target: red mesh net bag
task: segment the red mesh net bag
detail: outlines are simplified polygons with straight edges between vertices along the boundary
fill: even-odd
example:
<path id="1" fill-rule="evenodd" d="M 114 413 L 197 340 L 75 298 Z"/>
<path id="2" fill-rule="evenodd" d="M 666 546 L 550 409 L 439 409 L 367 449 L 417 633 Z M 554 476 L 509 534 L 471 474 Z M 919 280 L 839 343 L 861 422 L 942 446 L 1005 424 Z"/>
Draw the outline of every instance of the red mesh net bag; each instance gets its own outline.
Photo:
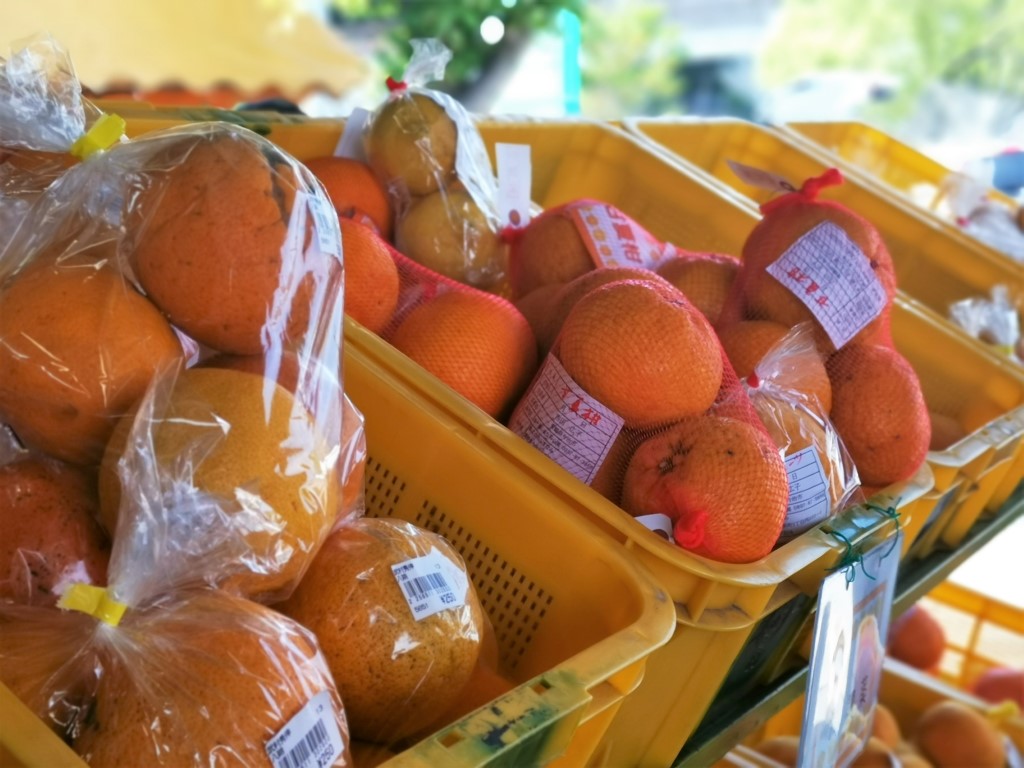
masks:
<path id="1" fill-rule="evenodd" d="M 776 543 L 785 516 L 788 484 L 781 456 L 755 415 L 706 318 L 671 284 L 651 271 L 647 278 L 609 281 L 581 295 L 568 313 L 539 372 L 510 419 L 510 428 L 582 481 L 587 483 L 639 520 L 694 553 L 724 562 L 749 562 L 765 556 Z"/>
<path id="2" fill-rule="evenodd" d="M 755 365 L 768 346 L 799 323 L 810 322 L 817 348 L 824 354 L 830 390 L 829 416 L 847 448 L 868 491 L 911 477 L 925 461 L 930 437 L 930 423 L 919 380 L 912 367 L 894 347 L 890 330 L 891 307 L 896 291 L 895 270 L 884 241 L 872 223 L 837 202 L 817 199 L 823 189 L 843 182 L 837 169 L 830 169 L 821 176 L 806 180 L 800 188 L 762 204 L 763 219 L 756 225 L 743 245 L 743 262 L 718 328 L 736 368 Z"/>

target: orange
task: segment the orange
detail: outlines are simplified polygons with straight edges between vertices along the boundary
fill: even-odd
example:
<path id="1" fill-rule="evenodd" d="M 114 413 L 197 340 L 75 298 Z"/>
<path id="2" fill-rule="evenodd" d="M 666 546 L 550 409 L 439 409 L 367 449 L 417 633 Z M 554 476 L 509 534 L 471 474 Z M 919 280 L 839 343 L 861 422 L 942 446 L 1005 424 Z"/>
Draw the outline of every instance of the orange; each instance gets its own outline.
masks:
<path id="1" fill-rule="evenodd" d="M 537 367 L 537 344 L 527 321 L 511 302 L 497 296 L 478 291 L 453 289 L 421 304 L 408 313 L 387 338 L 391 344 L 464 397 L 492 416 L 500 418 L 509 410 L 531 379 Z"/>
<path id="2" fill-rule="evenodd" d="M 887 653 L 894 658 L 918 669 L 929 671 L 937 668 L 944 654 L 946 646 L 946 638 L 944 628 L 929 611 L 919 605 L 912 605 L 909 609 L 891 623 L 889 632 Z"/>
<path id="3" fill-rule="evenodd" d="M 748 563 L 767 556 L 779 537 L 787 510 L 789 488 L 786 469 L 776 447 L 760 427 L 736 419 L 717 416 L 700 416 L 684 420 L 649 438 L 638 446 L 628 465 L 623 482 L 622 507 L 633 515 L 666 514 L 674 521 L 676 543 L 694 553 L 723 562 Z"/>
<path id="4" fill-rule="evenodd" d="M 393 194 L 405 198 L 411 195 L 424 195 L 445 187 L 454 178 L 457 140 L 459 128 L 441 105 L 427 94 L 406 92 L 392 95 L 370 122 L 366 139 L 366 150 L 369 164 Z"/>
<path id="5" fill-rule="evenodd" d="M 1024 708 L 1024 668 L 994 667 L 986 670 L 974 680 L 970 687 L 971 692 L 980 698 L 993 704 L 1000 704 L 1006 701 L 1013 701 L 1019 708 Z"/>
<path id="6" fill-rule="evenodd" d="M 324 186 L 340 218 L 356 220 L 368 219 L 385 240 L 392 239 L 393 217 L 391 204 L 387 192 L 367 163 L 352 158 L 333 156 L 321 156 L 304 161 L 305 165 Z"/>
<path id="7" fill-rule="evenodd" d="M 321 188 L 305 185 L 286 155 L 272 144 L 240 128 L 230 127 L 164 138 L 163 153 L 153 160 L 166 170 L 152 171 L 138 196 L 127 225 L 132 235 L 126 251 L 144 291 L 174 324 L 196 340 L 216 350 L 238 354 L 256 354 L 264 349 L 263 332 L 292 337 L 302 334 L 309 321 L 314 277 L 340 266 L 334 258 L 323 254 L 314 259 L 300 252 L 312 233 L 311 215 L 303 232 L 289 232 L 293 206 L 298 192 L 313 196 L 312 204 L 329 204 Z"/>
<path id="8" fill-rule="evenodd" d="M 891 748 L 897 748 L 902 740 L 902 736 L 898 722 L 890 709 L 880 702 L 877 702 L 875 709 L 871 735 Z"/>
<path id="9" fill-rule="evenodd" d="M 121 640 L 95 644 L 102 667 L 94 708 L 73 747 L 92 766 L 136 765 L 159 766 L 198 762 L 206 765 L 235 764 L 271 768 L 266 746 L 317 693 L 327 690 L 333 707 L 335 724 L 347 746 L 348 732 L 340 699 L 314 637 L 291 620 L 267 607 L 215 591 L 205 591 L 161 601 L 154 609 L 129 609 L 117 628 L 106 628 Z"/>
<path id="10" fill-rule="evenodd" d="M 522 297 L 540 287 L 552 283 L 565 283 L 582 274 L 595 268 L 596 263 L 568 210 L 564 207 L 546 211 L 530 221 L 526 227 L 515 235 L 509 251 L 509 279 L 513 297 Z"/>
<path id="11" fill-rule="evenodd" d="M 791 331 L 786 326 L 770 321 L 749 320 L 732 323 L 718 327 L 719 340 L 738 378 L 747 379 L 760 366 L 774 388 L 793 391 L 810 399 L 812 403 L 816 401 L 815 410 L 826 416 L 831 409 L 832 401 L 831 386 L 822 356 L 809 341 L 805 344 L 796 339 L 785 341 L 786 347 L 778 347 Z"/>
<path id="12" fill-rule="evenodd" d="M 484 615 L 459 553 L 441 536 L 400 520 L 361 518 L 337 529 L 326 541 L 301 583 L 279 610 L 315 632 L 346 707 L 353 737 L 388 745 L 423 728 L 452 706 L 472 675 L 480 653 Z M 425 600 L 428 584 L 426 576 L 414 570 L 409 576 L 424 579 L 402 589 L 392 568 L 434 551 L 453 572 L 435 571 L 455 596 L 453 607 L 416 619 L 406 595 Z M 462 586 L 455 582 L 461 572 Z"/>
<path id="13" fill-rule="evenodd" d="M 973 768 L 1002 768 L 1006 763 L 1004 737 L 984 715 L 967 705 L 952 699 L 947 699 L 932 705 L 919 717 L 915 726 L 915 743 L 922 754 L 937 768 L 962 768 L 967 765 Z"/>
<path id="14" fill-rule="evenodd" d="M 370 229 L 353 221 L 340 218 L 345 273 L 344 288 L 344 312 L 372 332 L 379 334 L 390 321 L 398 302 L 400 283 L 398 271 L 388 246 Z"/>
<path id="15" fill-rule="evenodd" d="M 946 414 L 929 409 L 929 417 L 931 425 L 931 437 L 929 445 L 929 450 L 942 451 L 965 437 L 967 433 L 956 419 Z"/>
<path id="16" fill-rule="evenodd" d="M 97 252 L 88 257 L 77 257 L 57 263 L 47 258 L 17 274 L 0 291 L 0 421 L 10 425 L 24 444 L 62 460 L 85 465 L 98 463 L 117 418 L 129 411 L 142 396 L 155 373 L 183 358 L 182 348 L 172 328 L 150 302 L 131 287 Z"/>
<path id="17" fill-rule="evenodd" d="M 931 437 L 928 411 L 917 375 L 908 361 L 893 348 L 871 345 L 848 345 L 829 357 L 826 366 L 832 386 L 831 419 L 857 467 L 863 483 L 870 486 L 891 484 L 911 477 L 925 461 Z"/>
<path id="18" fill-rule="evenodd" d="M 337 448 L 324 438 L 309 411 L 288 391 L 258 375 L 229 369 L 193 368 L 180 372 L 163 403 L 157 403 L 151 424 L 142 428 L 153 449 L 144 453 L 124 447 L 133 419 L 125 418 L 105 452 L 100 479 L 100 518 L 108 531 L 116 530 L 119 514 L 136 508 L 138 495 L 158 478 L 176 489 L 175 503 L 164 504 L 165 525 L 192 514 L 190 536 L 223 539 L 230 524 L 247 545 L 246 561 L 211 562 L 208 577 L 243 594 L 257 596 L 291 587 L 302 574 L 339 513 Z M 119 483 L 118 462 L 124 453 L 128 473 L 137 483 L 126 490 Z M 197 512 L 212 499 L 221 500 L 220 513 L 199 518 Z"/>
<path id="19" fill-rule="evenodd" d="M 554 298 L 565 284 L 559 283 L 551 283 L 540 287 L 520 297 L 513 302 L 528 321 L 538 341 L 538 347 L 541 355 L 546 354 L 546 348 L 541 343 L 542 335 L 546 335 Z"/>
<path id="20" fill-rule="evenodd" d="M 543 353 L 547 352 L 551 347 L 567 316 L 578 301 L 597 287 L 621 280 L 637 280 L 644 281 L 670 288 L 669 283 L 654 272 L 645 268 L 622 266 L 599 266 L 578 276 L 564 285 L 554 298 L 541 334 L 537 339 Z"/>
<path id="21" fill-rule="evenodd" d="M 53 606 L 72 582 L 106 585 L 109 543 L 95 520 L 97 503 L 94 477 L 80 468 L 35 458 L 25 458 L 0 467 L 0 528 L 5 532 L 0 542 L 0 600 L 12 600 L 20 604 Z"/>
<path id="22" fill-rule="evenodd" d="M 707 321 L 677 289 L 647 281 L 625 280 L 605 284 L 584 295 L 575 305 L 562 325 L 555 352 L 569 376 L 590 395 L 623 418 L 627 427 L 652 427 L 702 413 L 709 408 L 717 396 L 722 382 L 723 362 L 717 338 Z"/>
<path id="23" fill-rule="evenodd" d="M 658 266 L 657 272 L 684 293 L 687 297 L 705 316 L 713 326 L 718 323 L 729 296 L 741 263 L 736 257 L 722 254 L 708 253 L 678 255 L 668 259 Z"/>
<path id="24" fill-rule="evenodd" d="M 462 283 L 485 289 L 497 287 L 506 276 L 506 249 L 493 224 L 465 190 L 445 190 L 417 199 L 397 223 L 395 239 L 397 249 L 406 256 L 432 270 Z"/>
<path id="25" fill-rule="evenodd" d="M 745 302 L 747 318 L 773 320 L 789 327 L 806 320 L 814 321 L 820 349 L 827 352 L 835 350 L 823 328 L 803 302 L 766 270 L 773 263 L 800 238 L 822 222 L 830 222 L 838 226 L 859 248 L 863 262 L 878 279 L 890 305 L 895 294 L 896 280 L 891 257 L 878 231 L 862 217 L 830 201 L 796 201 L 779 207 L 765 215 L 750 233 L 743 247 L 742 295 Z M 881 328 L 887 332 L 888 312 L 884 313 L 866 325 L 849 343 L 873 341 L 889 341 L 883 336 L 877 337 Z M 829 254 L 822 252 L 820 257 L 824 259 Z"/>

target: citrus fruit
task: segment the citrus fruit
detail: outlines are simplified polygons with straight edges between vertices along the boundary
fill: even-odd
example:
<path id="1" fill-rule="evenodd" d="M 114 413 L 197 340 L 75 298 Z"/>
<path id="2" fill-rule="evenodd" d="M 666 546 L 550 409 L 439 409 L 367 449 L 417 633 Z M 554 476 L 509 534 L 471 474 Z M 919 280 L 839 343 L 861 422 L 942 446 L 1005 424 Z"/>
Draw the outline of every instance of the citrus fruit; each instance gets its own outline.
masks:
<path id="1" fill-rule="evenodd" d="M 372 332 L 379 334 L 390 321 L 398 302 L 400 283 L 398 271 L 387 244 L 368 228 L 347 219 L 340 219 L 345 273 L 344 290 L 344 312 Z"/>
<path id="2" fill-rule="evenodd" d="M 918 605 L 913 605 L 891 623 L 887 644 L 888 655 L 918 669 L 929 671 L 937 668 L 945 652 L 946 644 L 946 636 L 943 627 L 929 611 Z"/>
<path id="3" fill-rule="evenodd" d="M 0 291 L 0 421 L 8 423 L 25 445 L 74 464 L 97 464 L 117 418 L 127 412 L 143 394 L 155 373 L 181 359 L 183 354 L 178 338 L 157 309 L 133 288 L 97 253 L 96 259 L 83 257 L 58 262 L 46 258 L 16 274 Z"/>
<path id="4" fill-rule="evenodd" d="M 682 254 L 669 258 L 656 267 L 659 274 L 683 292 L 712 325 L 717 324 L 728 299 L 741 262 L 735 257 L 723 254 L 709 253 L 698 253 L 694 254 Z"/>
<path id="5" fill-rule="evenodd" d="M 565 283 L 582 274 L 595 268 L 596 263 L 567 208 L 563 207 L 546 211 L 529 222 L 527 226 L 515 235 L 509 250 L 509 277 L 512 296 L 521 297 L 544 285 L 552 283 Z"/>
<path id="6" fill-rule="evenodd" d="M 440 294 L 416 307 L 404 317 L 386 340 L 464 397 L 492 416 L 499 418 L 510 408 L 529 382 L 537 366 L 537 346 L 528 322 L 510 302 L 497 296 L 478 291 L 456 289 Z"/>
<path id="7" fill-rule="evenodd" d="M 717 396 L 722 381 L 723 357 L 717 338 L 707 321 L 675 288 L 653 284 L 649 281 L 625 280 L 605 284 L 589 292 L 577 301 L 562 325 L 555 352 L 569 376 L 594 398 L 623 418 L 627 427 L 652 427 L 702 413 L 709 408 Z"/>
<path id="8" fill-rule="evenodd" d="M 775 445 L 759 427 L 731 418 L 705 415 L 684 420 L 649 438 L 637 447 L 627 467 L 623 482 L 622 507 L 633 516 L 663 513 L 673 519 L 677 544 L 695 553 L 723 562 L 746 563 L 760 559 L 769 553 L 779 537 L 787 510 L 788 484 L 786 469 Z"/>
<path id="9" fill-rule="evenodd" d="M 391 240 L 393 227 L 393 216 L 391 204 L 386 190 L 367 163 L 352 158 L 336 156 L 320 156 L 305 161 L 306 167 L 324 186 L 340 218 L 364 222 L 368 220 L 384 240 Z"/>
<path id="10" fill-rule="evenodd" d="M 1000 768 L 1005 765 L 1006 755 L 1002 735 L 983 715 L 965 705 L 953 700 L 944 700 L 929 707 L 918 719 L 915 726 L 915 742 L 922 755 L 934 764 L 935 768 L 961 768 L 966 765 L 975 768 Z"/>
<path id="11" fill-rule="evenodd" d="M 279 609 L 316 633 L 342 698 L 354 738 L 388 745 L 420 730 L 454 703 L 473 673 L 480 651 L 483 627 L 482 610 L 458 552 L 441 536 L 399 520 L 360 518 L 335 530 L 326 541 L 301 583 Z M 416 619 L 411 605 L 441 586 L 455 596 L 451 607 Z M 435 570 L 433 564 L 423 573 L 410 564 L 404 569 L 409 577 L 403 589 L 393 568 L 428 555 L 448 570 Z"/>
<path id="12" fill-rule="evenodd" d="M 397 185 L 410 195 L 424 195 L 441 189 L 454 177 L 458 127 L 440 104 L 425 94 L 405 92 L 391 98 L 387 101 L 369 124 L 365 145 L 369 164 L 390 189 Z"/>

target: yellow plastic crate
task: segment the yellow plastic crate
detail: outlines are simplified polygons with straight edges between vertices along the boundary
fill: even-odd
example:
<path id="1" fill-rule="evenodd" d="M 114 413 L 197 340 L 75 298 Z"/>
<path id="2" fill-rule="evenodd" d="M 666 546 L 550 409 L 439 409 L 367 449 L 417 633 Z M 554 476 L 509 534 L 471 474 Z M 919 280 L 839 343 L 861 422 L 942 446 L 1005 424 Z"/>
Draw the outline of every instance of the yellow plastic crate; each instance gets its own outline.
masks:
<path id="1" fill-rule="evenodd" d="M 953 171 L 936 160 L 876 128 L 860 122 L 823 122 L 796 122 L 777 126 L 782 130 L 793 133 L 813 142 L 855 168 L 919 205 L 931 210 L 943 196 L 942 183 Z M 1017 205 L 1012 198 L 995 189 L 990 189 L 989 196 L 1011 208 Z"/>
<path id="2" fill-rule="evenodd" d="M 567 510 L 559 493 L 508 467 L 502 456 L 479 442 L 473 429 L 464 425 L 442 431 L 433 405 L 351 345 L 345 356 L 345 389 L 365 417 L 367 445 L 366 496 L 368 514 L 400 518 L 443 534 L 462 554 L 485 609 L 494 626 L 504 667 L 518 687 L 461 721 L 443 729 L 386 763 L 390 766 L 584 765 L 627 695 L 640 683 L 649 655 L 668 640 L 675 626 L 675 611 L 669 598 L 622 549 Z M 0 693 L 0 742 L 13 756 L 13 765 L 84 765 L 35 719 L 4 689 Z"/>
<path id="3" fill-rule="evenodd" d="M 838 201 L 868 219 L 878 228 L 891 252 L 900 289 L 945 319 L 951 303 L 966 298 L 988 296 L 991 287 L 1002 284 L 1012 289 L 1024 285 L 1024 265 L 985 246 L 951 224 L 892 195 L 858 175 L 847 173 L 845 184 L 826 190 L 824 197 Z M 844 165 L 813 144 L 779 130 L 736 119 L 652 119 L 638 118 L 625 121 L 626 128 L 663 152 L 674 155 L 759 204 L 767 200 L 774 193 L 744 184 L 733 172 L 726 161 L 731 160 L 778 173 L 797 185 L 807 178 L 819 175 L 830 166 Z"/>
<path id="4" fill-rule="evenodd" d="M 963 692 L 936 678 L 888 657 L 884 662 L 878 700 L 893 712 L 904 737 L 913 733 L 914 722 L 929 707 L 944 700 L 957 701 L 987 716 L 994 725 L 1009 738 L 1018 750 L 1024 749 L 1024 722 L 1019 713 L 1005 707 L 994 707 L 983 701 Z M 768 721 L 762 728 L 743 741 L 746 748 L 738 750 L 742 759 L 756 760 L 757 754 L 750 748 L 762 740 L 776 736 L 800 734 L 805 697 L 800 696 Z M 758 766 L 766 766 L 774 764 L 761 758 L 761 762 L 753 762 Z"/>
<path id="5" fill-rule="evenodd" d="M 1001 666 L 1020 667 L 1024 660 L 1024 610 L 947 580 L 922 598 L 921 603 L 943 626 L 946 638 L 946 648 L 937 673 L 942 679 L 961 690 L 968 690 L 982 673 L 992 668 Z"/>

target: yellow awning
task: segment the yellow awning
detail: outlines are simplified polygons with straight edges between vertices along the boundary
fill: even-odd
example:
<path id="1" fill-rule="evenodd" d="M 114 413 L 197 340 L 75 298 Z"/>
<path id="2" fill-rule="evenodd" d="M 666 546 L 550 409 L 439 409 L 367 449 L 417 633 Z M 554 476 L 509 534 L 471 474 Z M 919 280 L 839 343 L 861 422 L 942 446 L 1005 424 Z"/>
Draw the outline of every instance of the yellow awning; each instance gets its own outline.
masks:
<path id="1" fill-rule="evenodd" d="M 143 92 L 175 85 L 199 92 L 228 84 L 243 94 L 274 90 L 293 100 L 317 89 L 337 96 L 359 84 L 369 74 L 367 64 L 346 44 L 340 33 L 301 7 L 296 0 L 4 0 L 0 28 L 8 39 L 0 42 L 0 50 L 16 48 L 18 40 L 48 32 L 70 55 L 82 86 L 97 92 L 128 85 Z"/>

